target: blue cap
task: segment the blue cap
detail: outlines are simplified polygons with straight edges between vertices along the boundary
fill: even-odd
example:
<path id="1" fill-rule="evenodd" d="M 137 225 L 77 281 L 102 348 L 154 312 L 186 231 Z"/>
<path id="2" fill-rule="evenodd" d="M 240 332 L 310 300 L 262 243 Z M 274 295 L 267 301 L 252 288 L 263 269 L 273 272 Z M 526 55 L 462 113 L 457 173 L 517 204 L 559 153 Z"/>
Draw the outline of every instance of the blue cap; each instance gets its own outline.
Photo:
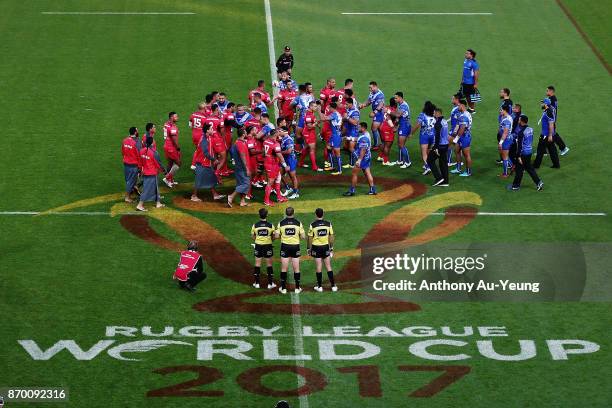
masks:
<path id="1" fill-rule="evenodd" d="M 550 98 L 544 98 L 542 101 L 542 103 L 547 104 L 545 105 L 549 106 L 551 105 L 551 101 Z"/>

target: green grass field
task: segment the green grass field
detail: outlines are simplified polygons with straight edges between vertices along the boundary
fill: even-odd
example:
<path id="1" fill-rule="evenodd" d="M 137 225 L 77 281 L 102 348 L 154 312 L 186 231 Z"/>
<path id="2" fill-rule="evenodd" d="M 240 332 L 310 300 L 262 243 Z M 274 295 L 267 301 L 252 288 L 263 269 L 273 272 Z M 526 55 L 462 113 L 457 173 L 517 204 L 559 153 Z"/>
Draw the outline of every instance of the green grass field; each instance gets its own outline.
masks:
<path id="1" fill-rule="evenodd" d="M 21 2 L 7 0 L 0 15 L 3 63 L 0 72 L 0 109 L 5 115 L 0 211 L 0 323 L 0 387 L 63 387 L 69 389 L 69 402 L 53 406 L 98 407 L 232 406 L 269 407 L 286 398 L 293 407 L 491 407 L 611 407 L 609 379 L 612 374 L 610 292 L 602 294 L 600 302 L 495 303 L 491 302 L 419 302 L 417 311 L 371 313 L 358 288 L 347 289 L 350 256 L 336 256 L 333 261 L 340 283 L 340 292 L 313 293 L 314 267 L 310 258 L 302 261 L 303 293 L 295 297 L 250 287 L 252 253 L 249 232 L 259 205 L 249 211 L 225 211 L 221 205 L 190 206 L 185 198 L 194 177 L 186 165 L 179 171 L 177 191 L 164 191 L 166 208 L 143 216 L 125 215 L 120 144 L 129 127 L 152 121 L 160 128 L 171 109 L 179 113 L 182 151 L 189 159 L 193 150 L 187 120 L 205 94 L 214 89 L 226 92 L 230 100 L 243 103 L 258 79 L 271 80 L 264 1 L 54 1 Z M 446 244 L 491 243 L 610 244 L 612 203 L 605 155 L 612 129 L 606 101 L 612 97 L 611 76 L 554 0 L 457 4 L 449 0 L 372 2 L 270 1 L 276 52 L 286 43 L 292 46 L 296 60 L 294 76 L 298 82 L 312 81 L 318 91 L 328 76 L 354 79 L 357 98 L 365 100 L 369 80 L 376 80 L 387 97 L 402 89 L 415 118 L 427 98 L 450 111 L 450 97 L 458 88 L 464 49 L 477 49 L 481 70 L 480 87 L 484 100 L 473 120 L 474 177 L 451 177 L 451 187 L 442 191 L 431 188 L 432 176 L 422 177 L 417 164 L 407 171 L 374 165 L 374 177 L 388 182 L 381 191 L 408 184 L 423 194 L 371 199 L 362 185 L 353 204 L 342 204 L 348 177 L 334 183 L 307 183 L 294 207 L 303 223 L 311 223 L 313 207 L 324 206 L 337 234 L 336 251 L 348 253 L 362 244 L 389 242 L 379 225 L 406 227 L 405 237 Z M 548 85 L 555 84 L 560 105 L 559 131 L 572 149 L 555 172 L 546 157 L 539 173 L 546 187 L 538 193 L 526 176 L 520 193 L 509 193 L 497 175 L 495 138 L 499 88 L 509 87 L 536 131 L 541 101 Z M 562 2 L 607 62 L 612 60 L 610 45 L 610 5 L 604 1 L 566 1 Z M 179 247 L 194 237 L 207 246 L 208 277 L 193 295 L 178 290 L 171 278 Z M 405 207 L 430 213 L 457 206 L 481 212 L 606 213 L 602 216 L 465 216 L 437 231 L 443 217 L 430 216 L 411 226 L 409 217 L 385 218 Z M 335 326 L 360 326 L 362 335 L 381 325 L 399 332 L 405 327 L 426 326 L 438 330 L 433 337 L 295 336 L 299 328 L 330 334 Z M 377 356 L 356 360 L 323 360 L 320 341 L 336 339 L 367 342 L 381 348 Z M 546 340 L 578 339 L 599 344 L 600 350 L 555 361 Z M 467 354 L 469 358 L 453 361 L 426 360 L 409 351 L 409 345 L 432 338 L 467 342 L 464 346 L 435 346 L 428 351 L 444 355 Z M 537 355 L 523 361 L 500 361 L 479 353 L 477 341 L 491 340 L 499 354 L 518 354 L 520 340 L 533 340 Z M 84 352 L 79 361 L 65 349 L 47 359 L 35 360 L 19 340 L 33 340 L 43 352 L 61 340 L 73 340 Z M 240 341 L 224 347 L 251 347 L 246 361 L 219 354 L 206 361 L 207 341 Z M 140 339 L 182 341 L 154 351 L 117 354 L 108 350 Z M 480 16 L 341 15 L 345 12 L 491 12 Z M 187 15 L 52 15 L 48 11 L 191 12 Z M 586 285 L 604 287 L 609 251 L 592 264 Z M 166 337 L 107 335 L 110 326 L 127 326 L 159 333 L 174 328 Z M 198 337 L 180 336 L 179 328 L 204 325 L 213 331 Z M 480 336 L 476 327 L 504 326 L 508 337 Z M 440 333 L 444 325 L 457 332 L 473 326 L 474 336 L 452 337 Z M 17 215 L 13 212 L 42 212 L 82 201 L 59 214 Z M 281 355 L 305 353 L 309 358 L 273 358 L 274 340 Z M 225 326 L 251 327 L 244 336 L 223 332 Z M 252 327 L 280 327 L 272 336 L 264 337 Z M 414 163 L 420 164 L 416 141 L 407 142 Z M 47 404 L 6 402 L 5 406 L 52 406 Z M 338 353 L 357 353 L 355 346 L 337 346 Z M 270 220 L 281 220 L 278 207 Z M 184 387 L 167 388 L 193 379 Z"/>

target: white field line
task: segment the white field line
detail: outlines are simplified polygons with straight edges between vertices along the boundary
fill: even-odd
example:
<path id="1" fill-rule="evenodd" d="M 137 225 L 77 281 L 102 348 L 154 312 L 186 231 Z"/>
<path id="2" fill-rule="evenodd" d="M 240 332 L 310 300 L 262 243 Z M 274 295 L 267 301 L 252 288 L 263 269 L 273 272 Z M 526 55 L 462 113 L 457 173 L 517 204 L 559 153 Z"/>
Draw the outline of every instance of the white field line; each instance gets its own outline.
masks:
<path id="1" fill-rule="evenodd" d="M 302 333 L 302 322 L 300 312 L 300 301 L 299 294 L 291 293 L 292 311 L 292 320 L 294 335 L 294 347 L 296 355 L 300 356 L 304 354 L 304 349 Z M 276 80 L 276 61 L 272 19 L 271 9 L 269 0 L 264 0 L 265 15 L 267 32 L 270 73 L 272 82 Z M 309 408 L 308 395 L 299 395 L 299 404 L 300 408 Z M 296 367 L 305 367 L 303 359 L 296 359 Z M 278 117 L 278 110 L 276 104 L 274 104 L 275 117 Z M 300 381 L 301 377 L 297 376 L 298 388 L 302 385 Z M 276 96 L 277 91 L 273 87 L 273 95 Z"/>
<path id="2" fill-rule="evenodd" d="M 608 214 L 604 212 L 583 213 L 573 212 L 477 212 L 476 216 L 538 216 L 579 217 L 604 217 Z M 77 215 L 86 216 L 110 216 L 111 212 L 96 211 L 92 212 L 84 211 L 48 212 L 27 211 L 0 211 L 0 216 L 25 216 L 48 215 L 60 215 L 73 216 Z M 130 212 L 120 213 L 120 215 L 143 215 L 143 212 L 136 212 Z M 443 216 L 447 213 L 441 212 L 430 213 L 431 216 Z M 473 213 L 469 213 L 454 213 L 451 215 L 473 215 Z"/>
<path id="3" fill-rule="evenodd" d="M 46 15 L 194 15 L 197 13 L 191 12 L 113 12 L 105 11 L 83 12 L 75 12 L 53 11 L 49 11 L 45 12 L 41 12 L 41 14 Z"/>
<path id="4" fill-rule="evenodd" d="M 453 16 L 462 16 L 489 15 L 493 15 L 493 13 L 487 12 L 342 12 L 341 15 L 413 15 L 420 16 L 424 15 Z"/>

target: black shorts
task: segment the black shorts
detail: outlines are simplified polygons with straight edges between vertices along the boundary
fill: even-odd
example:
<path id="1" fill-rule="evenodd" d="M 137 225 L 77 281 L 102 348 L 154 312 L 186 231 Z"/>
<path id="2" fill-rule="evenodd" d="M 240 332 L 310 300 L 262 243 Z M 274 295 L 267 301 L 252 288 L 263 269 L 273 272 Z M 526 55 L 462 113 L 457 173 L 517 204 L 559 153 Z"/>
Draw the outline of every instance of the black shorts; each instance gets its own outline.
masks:
<path id="1" fill-rule="evenodd" d="M 300 249 L 300 245 L 281 244 L 280 253 L 281 258 L 299 258 L 301 255 Z"/>
<path id="2" fill-rule="evenodd" d="M 470 102 L 471 102 L 471 96 L 475 93 L 475 89 L 473 84 L 468 84 L 462 83 L 461 86 L 461 92 L 466 99 Z"/>
<path id="3" fill-rule="evenodd" d="M 314 258 L 324 258 L 322 259 L 329 257 L 331 252 L 329 244 L 325 245 L 312 245 L 311 247 L 311 251 L 310 255 Z"/>
<path id="4" fill-rule="evenodd" d="M 257 258 L 272 258 L 273 254 L 273 246 L 270 244 L 265 244 L 263 245 L 259 244 L 255 244 L 254 252 L 254 256 Z"/>

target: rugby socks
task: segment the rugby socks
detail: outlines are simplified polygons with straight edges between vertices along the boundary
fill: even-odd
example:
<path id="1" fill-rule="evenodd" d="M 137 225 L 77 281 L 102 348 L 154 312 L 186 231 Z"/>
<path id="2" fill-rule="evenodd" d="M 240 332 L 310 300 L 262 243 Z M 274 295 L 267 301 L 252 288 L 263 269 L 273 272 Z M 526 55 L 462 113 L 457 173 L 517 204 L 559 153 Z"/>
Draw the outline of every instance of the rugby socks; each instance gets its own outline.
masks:
<path id="1" fill-rule="evenodd" d="M 261 268 L 256 266 L 254 268 L 254 280 L 256 284 L 259 284 L 260 282 L 260 276 Z"/>
<path id="2" fill-rule="evenodd" d="M 403 157 L 404 155 L 404 163 L 408 164 L 409 163 L 411 162 L 410 155 L 409 157 L 409 152 L 406 146 L 405 145 L 402 149 L 404 152 Z"/>
<path id="3" fill-rule="evenodd" d="M 168 174 L 172 180 L 173 182 L 173 175 L 179 170 L 179 166 L 177 164 L 173 164 L 169 170 L 168 169 Z"/>
<path id="4" fill-rule="evenodd" d="M 447 151 L 447 163 L 452 163 L 452 151 L 453 150 L 449 149 Z"/>
<path id="5" fill-rule="evenodd" d="M 333 168 L 333 163 L 334 163 L 333 159 L 333 155 L 331 151 L 332 150 L 328 150 L 328 161 L 331 165 Z"/>
<path id="6" fill-rule="evenodd" d="M 272 190 L 272 186 L 271 183 L 268 183 L 265 188 L 264 200 L 265 202 L 269 202 L 270 200 L 270 194 Z"/>
<path id="7" fill-rule="evenodd" d="M 281 193 L 281 189 L 280 182 L 279 184 L 278 182 L 274 184 L 274 188 L 276 193 L 277 199 L 282 197 Z"/>
<path id="8" fill-rule="evenodd" d="M 377 186 L 374 185 L 370 186 L 370 193 L 376 193 L 376 187 Z"/>
<path id="9" fill-rule="evenodd" d="M 300 276 L 301 276 L 300 272 L 294 272 L 294 278 L 296 290 L 300 288 Z"/>
<path id="10" fill-rule="evenodd" d="M 311 161 L 311 165 L 312 169 L 316 169 L 317 168 L 316 159 L 316 152 L 312 149 L 310 149 L 309 156 Z"/>
<path id="11" fill-rule="evenodd" d="M 355 192 L 355 186 L 350 186 L 349 188 L 349 192 L 354 194 Z"/>
<path id="12" fill-rule="evenodd" d="M 273 268 L 274 267 L 271 266 L 267 267 L 267 272 L 268 284 L 272 284 L 273 282 Z"/>
<path id="13" fill-rule="evenodd" d="M 334 274 L 333 271 L 329 271 L 327 272 L 328 278 L 332 287 L 335 286 Z"/>
<path id="14" fill-rule="evenodd" d="M 282 289 L 286 289 L 287 272 L 281 272 L 280 275 L 280 281 L 281 287 Z"/>
<path id="15" fill-rule="evenodd" d="M 504 176 L 508 176 L 508 169 L 509 165 L 508 160 L 502 160 L 503 168 L 503 174 Z"/>
<path id="16" fill-rule="evenodd" d="M 352 167 L 353 166 L 355 165 L 355 161 L 354 157 L 353 152 L 349 152 L 349 163 Z"/>
<path id="17" fill-rule="evenodd" d="M 373 135 L 372 146 L 374 147 L 378 146 L 380 138 L 380 134 L 378 129 L 376 130 L 372 130 L 372 137 Z"/>
<path id="18" fill-rule="evenodd" d="M 461 162 L 458 158 L 456 165 L 456 169 L 457 171 L 461 171 Z"/>
<path id="19" fill-rule="evenodd" d="M 342 171 L 342 160 L 341 155 L 339 155 L 336 157 L 337 163 L 337 168 L 339 173 L 343 172 Z"/>
<path id="20" fill-rule="evenodd" d="M 316 275 L 317 283 L 317 287 L 321 287 L 322 285 L 322 272 L 317 272 Z"/>

